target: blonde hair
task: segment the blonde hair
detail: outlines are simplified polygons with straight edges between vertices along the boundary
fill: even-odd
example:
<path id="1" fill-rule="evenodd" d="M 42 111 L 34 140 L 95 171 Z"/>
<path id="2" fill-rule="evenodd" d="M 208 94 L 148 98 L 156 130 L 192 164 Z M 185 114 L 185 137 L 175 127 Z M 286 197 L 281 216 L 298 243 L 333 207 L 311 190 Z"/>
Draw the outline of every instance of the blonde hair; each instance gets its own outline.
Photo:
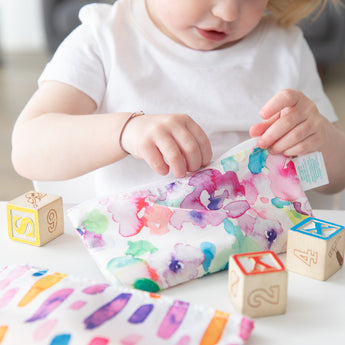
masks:
<path id="1" fill-rule="evenodd" d="M 304 18 L 315 12 L 315 18 L 319 15 L 325 7 L 328 2 L 332 3 L 336 6 L 341 5 L 341 0 L 268 0 L 268 10 L 273 14 L 277 21 L 279 25 L 285 26 L 289 26 L 297 23 Z"/>

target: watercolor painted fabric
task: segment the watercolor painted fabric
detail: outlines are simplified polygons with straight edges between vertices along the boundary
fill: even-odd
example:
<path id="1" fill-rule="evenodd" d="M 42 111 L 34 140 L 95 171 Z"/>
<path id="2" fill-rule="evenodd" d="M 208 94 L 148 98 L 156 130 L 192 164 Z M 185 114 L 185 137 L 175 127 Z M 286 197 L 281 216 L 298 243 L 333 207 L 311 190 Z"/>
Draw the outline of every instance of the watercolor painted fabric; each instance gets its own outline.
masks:
<path id="1" fill-rule="evenodd" d="M 148 291 L 155 292 L 227 268 L 229 256 L 236 253 L 269 250 L 279 253 L 286 251 L 287 230 L 307 216 L 312 215 L 312 210 L 299 181 L 293 162 L 283 155 L 273 155 L 255 146 L 255 141 L 250 140 L 235 148 L 207 167 L 189 176 L 161 186 L 151 185 L 125 195 L 114 195 L 85 202 L 69 210 L 69 218 L 103 273 L 110 282 Z"/>
<path id="2" fill-rule="evenodd" d="M 248 338 L 253 328 L 253 321 L 237 313 L 227 313 L 207 307 L 173 299 L 154 294 L 133 289 L 123 288 L 81 280 L 41 268 L 15 265 L 6 267 L 0 274 L 0 345 L 34 344 L 49 345 L 161 345 L 165 344 L 178 345 L 230 345 L 243 344 Z"/>

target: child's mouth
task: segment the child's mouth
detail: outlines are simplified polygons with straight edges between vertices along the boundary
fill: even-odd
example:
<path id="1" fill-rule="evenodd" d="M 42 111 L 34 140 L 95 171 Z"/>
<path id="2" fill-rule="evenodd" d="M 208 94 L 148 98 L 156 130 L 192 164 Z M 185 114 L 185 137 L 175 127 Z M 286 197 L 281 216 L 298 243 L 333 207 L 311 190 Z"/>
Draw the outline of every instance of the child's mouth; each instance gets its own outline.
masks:
<path id="1" fill-rule="evenodd" d="M 228 35 L 224 32 L 219 31 L 215 30 L 209 30 L 197 28 L 197 30 L 200 35 L 208 40 L 215 41 L 221 41 L 225 39 Z"/>

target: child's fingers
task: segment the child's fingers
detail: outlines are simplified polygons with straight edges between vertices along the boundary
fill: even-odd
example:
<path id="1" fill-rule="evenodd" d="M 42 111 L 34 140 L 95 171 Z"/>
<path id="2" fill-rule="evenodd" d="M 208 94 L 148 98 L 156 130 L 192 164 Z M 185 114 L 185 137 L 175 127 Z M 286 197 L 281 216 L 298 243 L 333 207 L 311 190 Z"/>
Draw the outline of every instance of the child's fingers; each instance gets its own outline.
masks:
<path id="1" fill-rule="evenodd" d="M 298 108 L 297 104 L 294 108 L 285 108 L 283 115 L 281 111 L 281 117 L 273 123 L 262 135 L 258 142 L 259 146 L 262 148 L 266 148 L 270 147 L 278 140 L 294 129 L 298 125 L 306 121 L 305 117 L 301 115 L 302 113 Z"/>
<path id="2" fill-rule="evenodd" d="M 142 146 L 140 150 L 141 152 L 141 156 L 151 168 L 153 170 L 157 173 L 161 175 L 167 175 L 169 171 L 169 167 L 164 160 L 164 159 L 159 149 L 154 145 L 147 145 L 147 147 Z"/>
<path id="3" fill-rule="evenodd" d="M 270 147 L 270 153 L 277 154 L 281 153 L 286 154 L 286 152 L 291 152 L 292 148 L 294 148 L 294 156 L 302 153 L 306 153 L 311 149 L 307 145 L 306 139 L 309 137 L 314 136 L 315 132 L 313 128 L 309 125 L 306 120 L 298 125 L 291 131 L 290 131 L 280 138 L 272 145 Z"/>
<path id="4" fill-rule="evenodd" d="M 170 134 L 162 134 L 156 141 L 157 148 L 158 148 L 164 158 L 165 162 L 167 163 L 175 177 L 179 178 L 185 176 L 187 171 L 187 163 L 186 158 L 178 145 L 175 140 Z"/>
<path id="5" fill-rule="evenodd" d="M 193 136 L 195 139 L 197 143 L 200 150 L 201 155 L 200 166 L 196 168 L 198 169 L 209 164 L 212 158 L 212 148 L 209 139 L 205 133 L 202 129 L 196 122 L 193 121 L 187 124 L 187 128 Z"/>
<path id="6" fill-rule="evenodd" d="M 274 122 L 280 118 L 280 114 L 276 114 L 267 120 L 264 121 L 256 124 L 251 127 L 249 131 L 250 136 L 253 137 L 261 136 Z"/>
<path id="7" fill-rule="evenodd" d="M 140 128 L 140 118 L 127 129 L 127 135 L 132 134 L 132 140 L 136 144 L 135 157 L 144 159 L 154 171 L 163 175 L 167 174 L 170 168 L 175 177 L 184 177 L 187 171 L 195 171 L 209 163 L 212 157 L 212 152 L 211 145 L 207 136 L 198 124 L 185 114 L 168 114 L 164 116 L 151 116 L 147 115 L 145 121 L 142 121 Z M 136 129 L 133 125 L 137 125 Z M 133 133 L 129 132 L 133 129 Z"/>
<path id="8" fill-rule="evenodd" d="M 315 151 L 315 147 L 317 146 L 317 138 L 315 135 L 311 135 L 296 143 L 292 146 L 286 149 L 282 152 L 285 155 L 290 157 L 293 156 L 297 156 L 304 155 L 311 152 Z"/>
<path id="9" fill-rule="evenodd" d="M 177 133 L 173 133 L 175 139 L 178 145 L 180 150 L 185 158 L 187 171 L 196 171 L 201 167 L 202 163 L 202 157 L 201 150 L 197 141 L 192 134 L 188 131 L 184 129 L 180 129 Z"/>
<path id="10" fill-rule="evenodd" d="M 300 101 L 301 95 L 299 91 L 288 89 L 279 92 L 274 96 L 261 108 L 260 112 L 260 116 L 264 119 L 268 119 L 280 112 L 285 108 L 295 107 L 298 102 Z"/>

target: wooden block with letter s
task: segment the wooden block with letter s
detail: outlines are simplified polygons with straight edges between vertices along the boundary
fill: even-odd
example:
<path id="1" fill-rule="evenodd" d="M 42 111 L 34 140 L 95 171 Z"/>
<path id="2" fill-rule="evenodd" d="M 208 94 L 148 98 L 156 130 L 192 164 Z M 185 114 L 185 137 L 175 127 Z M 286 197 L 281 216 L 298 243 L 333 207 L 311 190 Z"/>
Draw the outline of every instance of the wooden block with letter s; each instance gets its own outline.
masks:
<path id="1" fill-rule="evenodd" d="M 30 191 L 7 203 L 7 217 L 9 237 L 13 240 L 38 246 L 41 246 L 61 235 L 64 231 L 64 223 L 62 198 L 58 196 Z"/>
<path id="2" fill-rule="evenodd" d="M 275 253 L 270 251 L 260 252 L 231 255 L 229 262 L 229 290 L 232 303 L 237 311 L 251 317 L 257 317 L 281 314 L 286 312 L 287 292 L 287 272 L 283 264 Z"/>
<path id="3" fill-rule="evenodd" d="M 312 217 L 308 217 L 290 229 L 288 233 L 288 239 L 286 265 L 288 270 L 319 280 L 326 280 L 341 268 L 344 262 L 345 240 L 345 233 L 344 226 L 333 223 Z"/>

